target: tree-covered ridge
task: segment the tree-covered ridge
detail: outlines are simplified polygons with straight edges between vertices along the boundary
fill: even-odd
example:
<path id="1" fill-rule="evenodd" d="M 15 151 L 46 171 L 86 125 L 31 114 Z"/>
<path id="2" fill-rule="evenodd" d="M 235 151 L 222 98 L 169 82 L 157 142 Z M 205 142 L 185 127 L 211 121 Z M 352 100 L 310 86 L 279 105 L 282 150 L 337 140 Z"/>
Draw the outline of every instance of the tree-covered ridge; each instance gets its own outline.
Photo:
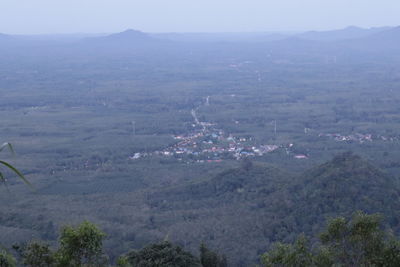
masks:
<path id="1" fill-rule="evenodd" d="M 399 230 L 400 200 L 400 190 L 397 180 L 375 167 L 367 161 L 363 160 L 360 156 L 348 152 L 336 156 L 330 161 L 308 171 L 303 174 L 295 185 L 289 187 L 288 191 L 294 206 L 288 207 L 288 213 L 297 218 L 297 225 L 303 228 L 302 231 L 310 232 L 311 225 L 321 225 L 328 217 L 343 216 L 349 216 L 355 210 L 361 210 L 365 212 L 372 213 L 379 212 L 385 215 L 390 226 L 397 231 Z"/>
<path id="2" fill-rule="evenodd" d="M 271 250 L 262 255 L 261 259 L 263 266 L 267 267 L 282 266 L 290 267 L 301 266 L 341 266 L 345 267 L 358 266 L 379 266 L 392 267 L 400 265 L 400 240 L 387 232 L 383 230 L 381 216 L 377 214 L 369 215 L 362 212 L 356 212 L 350 220 L 343 217 L 338 217 L 329 221 L 325 229 L 319 236 L 319 243 L 313 245 L 308 238 L 302 235 L 292 244 L 276 243 Z"/>
<path id="3" fill-rule="evenodd" d="M 168 227 L 168 222 L 165 222 L 165 214 L 178 210 L 184 216 L 182 220 L 176 219 L 171 226 L 179 232 L 173 236 L 178 240 L 187 239 L 196 241 L 189 245 L 195 247 L 200 235 L 205 241 L 215 245 L 236 262 L 242 260 L 241 249 L 245 248 L 250 262 L 254 262 L 258 255 L 250 247 L 261 250 L 276 241 L 293 242 L 301 232 L 313 236 L 322 231 L 326 220 L 338 216 L 350 216 L 355 209 L 370 213 L 380 212 L 386 217 L 385 225 L 397 233 L 400 229 L 397 223 L 400 202 L 397 179 L 380 170 L 359 156 L 352 153 L 345 153 L 336 156 L 332 160 L 297 175 L 289 175 L 277 168 L 245 163 L 240 167 L 224 171 L 203 181 L 160 190 L 149 196 L 148 201 L 157 214 L 152 218 L 154 227 Z M 241 239 L 241 248 L 226 246 L 233 239 Z M 202 228 L 215 230 L 203 233 Z M 157 224 L 163 219 L 165 224 Z"/>

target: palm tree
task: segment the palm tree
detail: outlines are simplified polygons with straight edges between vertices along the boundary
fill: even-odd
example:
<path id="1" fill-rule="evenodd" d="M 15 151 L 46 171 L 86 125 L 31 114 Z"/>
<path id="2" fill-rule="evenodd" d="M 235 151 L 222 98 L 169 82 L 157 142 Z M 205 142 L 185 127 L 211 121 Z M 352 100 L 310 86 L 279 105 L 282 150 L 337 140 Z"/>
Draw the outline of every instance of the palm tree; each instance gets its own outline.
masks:
<path id="1" fill-rule="evenodd" d="M 22 173 L 12 165 L 6 161 L 0 160 L 0 166 L 3 166 L 15 173 L 20 179 L 28 185 L 31 186 L 30 182 L 26 179 Z M 11 144 L 6 142 L 7 143 L 3 143 L 0 147 L 0 152 L 2 151 L 6 148 L 8 148 L 10 152 L 14 155 L 15 153 L 13 148 Z M 2 171 L 0 169 L 0 181 L 1 183 L 5 183 L 6 181 L 6 179 Z"/>

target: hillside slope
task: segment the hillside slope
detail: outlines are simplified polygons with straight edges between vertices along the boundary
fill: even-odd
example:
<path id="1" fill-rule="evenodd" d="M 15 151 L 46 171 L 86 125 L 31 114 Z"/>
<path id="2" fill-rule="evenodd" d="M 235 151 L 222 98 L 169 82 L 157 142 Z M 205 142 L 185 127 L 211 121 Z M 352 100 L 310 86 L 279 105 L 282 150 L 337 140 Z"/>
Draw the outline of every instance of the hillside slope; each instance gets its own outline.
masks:
<path id="1" fill-rule="evenodd" d="M 342 40 L 362 38 L 375 34 L 385 31 L 390 29 L 390 27 L 383 27 L 371 28 L 367 29 L 353 26 L 350 26 L 343 29 L 334 30 L 328 31 L 311 31 L 303 33 L 297 36 L 300 38 L 317 41 L 337 41 Z"/>
<path id="2" fill-rule="evenodd" d="M 169 229 L 172 239 L 178 242 L 185 240 L 185 244 L 189 247 L 203 241 L 224 252 L 235 264 L 239 264 L 244 258 L 254 262 L 258 260 L 258 255 L 274 241 L 292 241 L 302 232 L 317 235 L 324 226 L 328 218 L 341 215 L 348 215 L 359 209 L 369 213 L 378 212 L 383 214 L 392 228 L 399 231 L 398 221 L 400 206 L 399 190 L 395 180 L 358 156 L 347 152 L 337 156 L 332 160 L 296 176 L 285 173 L 275 168 L 258 166 L 253 166 L 248 169 L 240 168 L 228 170 L 201 182 L 165 189 L 152 194 L 148 199 L 154 215 L 152 220 L 155 228 Z M 242 262 L 245 266 L 249 262 Z"/>
<path id="3" fill-rule="evenodd" d="M 292 229 L 296 232 L 315 232 L 320 230 L 326 219 L 337 216 L 349 216 L 353 212 L 359 210 L 369 213 L 379 213 L 384 214 L 388 224 L 394 229 L 398 231 L 400 228 L 399 222 L 400 210 L 400 191 L 396 180 L 383 172 L 358 156 L 351 153 L 345 153 L 335 157 L 333 160 L 309 170 L 300 176 L 295 184 L 289 187 L 283 195 L 287 196 L 285 203 L 288 203 L 278 209 L 286 212 L 281 213 L 283 222 L 289 217 L 296 222 Z"/>

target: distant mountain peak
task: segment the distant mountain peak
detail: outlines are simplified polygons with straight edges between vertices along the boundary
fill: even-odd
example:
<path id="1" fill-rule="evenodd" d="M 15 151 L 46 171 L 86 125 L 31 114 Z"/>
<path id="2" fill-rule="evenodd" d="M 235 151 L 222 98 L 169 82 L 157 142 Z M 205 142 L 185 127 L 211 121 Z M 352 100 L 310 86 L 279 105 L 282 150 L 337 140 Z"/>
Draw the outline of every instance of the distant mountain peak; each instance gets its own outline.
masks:
<path id="1" fill-rule="evenodd" d="M 108 46 L 109 45 L 127 47 L 135 46 L 136 45 L 141 46 L 152 42 L 155 40 L 147 34 L 143 32 L 136 30 L 132 29 L 128 29 L 121 32 L 110 34 L 106 36 L 98 37 L 87 38 L 86 40 L 91 44 L 100 45 L 104 45 Z"/>
<path id="2" fill-rule="evenodd" d="M 371 28 L 367 29 L 356 26 L 348 26 L 348 27 L 341 29 L 326 31 L 311 31 L 303 33 L 297 36 L 301 38 L 312 40 L 321 41 L 332 41 L 345 40 L 356 39 L 365 37 L 373 35 L 377 33 L 383 32 L 391 28 L 385 27 Z"/>
<path id="3" fill-rule="evenodd" d="M 128 29 L 119 33 L 115 33 L 118 34 L 131 35 L 133 34 L 146 35 L 144 32 L 138 30 L 132 29 Z"/>
<path id="4" fill-rule="evenodd" d="M 109 35 L 105 38 L 110 39 L 116 39 L 120 40 L 124 39 L 129 40 L 146 40 L 151 39 L 151 37 L 145 33 L 137 30 L 132 29 L 128 29 L 122 32 Z"/>
<path id="5" fill-rule="evenodd" d="M 387 30 L 379 32 L 367 38 L 367 41 L 372 41 L 374 45 L 379 44 L 390 45 L 395 48 L 398 48 L 400 44 L 400 26 L 396 26 L 398 27 L 391 28 Z"/>

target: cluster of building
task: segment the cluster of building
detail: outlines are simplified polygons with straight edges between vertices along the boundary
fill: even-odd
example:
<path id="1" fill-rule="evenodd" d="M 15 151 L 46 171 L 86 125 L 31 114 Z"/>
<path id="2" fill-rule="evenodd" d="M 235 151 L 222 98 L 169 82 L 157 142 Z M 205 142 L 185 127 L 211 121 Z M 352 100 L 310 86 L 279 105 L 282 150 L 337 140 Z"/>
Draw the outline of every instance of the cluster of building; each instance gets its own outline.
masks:
<path id="1" fill-rule="evenodd" d="M 239 160 L 248 157 L 255 157 L 264 155 L 280 149 L 284 149 L 287 155 L 291 155 L 297 159 L 307 159 L 308 155 L 300 154 L 296 155 L 290 151 L 294 144 L 284 145 L 254 145 L 254 140 L 250 137 L 240 137 L 225 133 L 222 129 L 216 128 L 216 125 L 208 122 L 201 122 L 197 116 L 196 109 L 190 110 L 193 118 L 193 132 L 186 134 L 172 136 L 177 142 L 173 145 L 162 150 L 148 153 L 136 153 L 128 158 L 134 160 L 149 156 L 158 156 L 173 157 L 179 160 L 184 160 L 194 162 L 219 162 L 225 159 L 234 159 Z M 209 97 L 207 97 L 204 105 L 209 105 Z"/>
<path id="2" fill-rule="evenodd" d="M 250 138 L 242 137 L 235 137 L 231 135 L 227 135 L 221 130 L 217 130 L 211 131 L 206 128 L 202 128 L 202 130 L 185 135 L 179 135 L 172 137 L 178 142 L 173 145 L 162 150 L 149 153 L 136 153 L 129 158 L 133 160 L 152 155 L 190 159 L 196 162 L 218 162 L 225 159 L 235 159 L 239 160 L 246 157 L 264 156 L 262 155 L 272 152 L 283 147 L 276 145 L 265 145 L 255 146 L 250 144 L 254 141 Z"/>
<path id="3" fill-rule="evenodd" d="M 195 132 L 184 135 L 177 135 L 172 137 L 178 142 L 173 145 L 162 150 L 156 151 L 149 153 L 136 153 L 129 158 L 133 160 L 149 156 L 158 156 L 173 157 L 182 160 L 193 162 L 207 163 L 214 162 L 219 162 L 226 159 L 234 159 L 238 160 L 249 157 L 258 157 L 275 151 L 279 149 L 284 150 L 287 154 L 292 156 L 297 159 L 307 159 L 308 156 L 301 154 L 294 154 L 290 151 L 294 144 L 282 145 L 276 145 L 272 144 L 268 145 L 254 145 L 254 140 L 250 137 L 238 137 L 227 134 L 225 134 L 223 130 L 209 128 L 205 127 Z"/>
<path id="4" fill-rule="evenodd" d="M 250 157 L 261 156 L 276 150 L 281 147 L 274 145 L 264 145 L 256 146 L 252 145 L 252 138 L 240 137 L 235 137 L 231 135 L 227 135 L 221 130 L 209 131 L 206 129 L 205 131 L 193 135 L 185 136 L 175 136 L 174 138 L 181 141 L 173 146 L 166 149 L 163 153 L 169 155 L 193 155 L 206 160 L 219 160 L 229 158 L 233 158 L 238 160 L 245 157 Z"/>
<path id="5" fill-rule="evenodd" d="M 388 137 L 380 135 L 365 134 L 357 133 L 349 135 L 344 135 L 336 133 L 330 133 L 324 134 L 326 133 L 321 133 L 317 136 L 322 137 L 327 137 L 334 140 L 334 141 L 343 142 L 343 141 L 350 142 L 357 142 L 361 144 L 365 142 L 370 142 L 379 140 L 384 141 L 396 141 L 394 140 L 398 138 L 392 137 Z"/>
<path id="6" fill-rule="evenodd" d="M 136 153 L 128 158 L 134 160 L 150 156 L 158 156 L 173 157 L 179 160 L 184 160 L 188 162 L 197 162 L 202 163 L 219 162 L 226 159 L 234 159 L 239 160 L 248 157 L 256 157 L 264 155 L 280 149 L 284 150 L 287 155 L 297 159 L 308 159 L 310 155 L 304 154 L 297 154 L 293 152 L 293 144 L 281 145 L 254 145 L 254 140 L 250 137 L 240 137 L 225 133 L 223 130 L 215 128 L 215 124 L 204 122 L 198 120 L 194 111 L 191 111 L 195 121 L 193 125 L 195 130 L 192 133 L 172 136 L 177 142 L 173 145 L 162 150 L 148 153 Z M 380 135 L 365 134 L 357 133 L 349 135 L 344 135 L 337 133 L 321 133 L 317 136 L 328 138 L 338 142 L 356 142 L 360 143 L 376 141 L 378 140 L 385 141 L 394 141 L 399 138 L 393 137 L 388 137 Z"/>

